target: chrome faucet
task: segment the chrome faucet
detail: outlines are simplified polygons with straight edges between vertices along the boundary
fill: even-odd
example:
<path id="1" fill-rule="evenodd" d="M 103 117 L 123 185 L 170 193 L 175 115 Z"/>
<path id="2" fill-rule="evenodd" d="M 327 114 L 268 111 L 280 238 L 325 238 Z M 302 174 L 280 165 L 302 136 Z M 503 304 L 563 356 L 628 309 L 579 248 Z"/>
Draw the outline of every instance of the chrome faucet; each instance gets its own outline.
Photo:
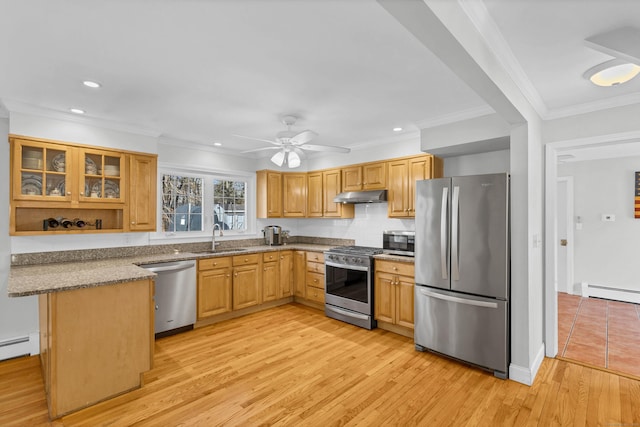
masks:
<path id="1" fill-rule="evenodd" d="M 218 223 L 214 223 L 213 225 L 212 232 L 212 251 L 215 251 L 216 249 L 215 234 L 216 227 L 218 227 L 219 232 L 219 236 L 223 236 L 223 232 L 222 229 Z"/>

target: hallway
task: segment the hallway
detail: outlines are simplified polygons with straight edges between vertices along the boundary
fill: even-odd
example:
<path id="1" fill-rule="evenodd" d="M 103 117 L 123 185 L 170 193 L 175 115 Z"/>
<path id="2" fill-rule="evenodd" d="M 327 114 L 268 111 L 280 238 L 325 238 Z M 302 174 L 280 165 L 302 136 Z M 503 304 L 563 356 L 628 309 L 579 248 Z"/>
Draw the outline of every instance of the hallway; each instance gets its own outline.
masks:
<path id="1" fill-rule="evenodd" d="M 563 293 L 558 293 L 558 357 L 579 362 L 595 367 L 604 368 L 624 374 L 640 377 L 640 306 L 636 304 L 593 298 L 584 298 L 580 296 Z"/>

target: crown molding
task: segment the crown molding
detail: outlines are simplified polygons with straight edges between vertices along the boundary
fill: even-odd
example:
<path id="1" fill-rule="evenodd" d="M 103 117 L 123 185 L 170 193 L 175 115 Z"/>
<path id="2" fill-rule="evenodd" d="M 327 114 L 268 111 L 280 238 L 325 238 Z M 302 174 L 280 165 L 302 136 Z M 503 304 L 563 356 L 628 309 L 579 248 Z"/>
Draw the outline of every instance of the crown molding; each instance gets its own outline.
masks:
<path id="1" fill-rule="evenodd" d="M 633 93 L 612 98 L 558 108 L 550 110 L 546 115 L 542 117 L 545 120 L 550 120 L 564 118 L 603 110 L 631 105 L 640 103 L 640 93 Z"/>
<path id="2" fill-rule="evenodd" d="M 472 1 L 458 0 L 458 2 L 465 13 L 473 24 L 484 41 L 485 46 L 491 51 L 499 63 L 503 66 L 504 70 L 518 88 L 529 103 L 542 118 L 546 115 L 548 110 L 542 98 L 531 82 L 513 53 L 486 7 L 483 1 Z"/>
<path id="3" fill-rule="evenodd" d="M 17 113 L 70 122 L 112 130 L 156 138 L 160 136 L 159 131 L 125 123 L 101 119 L 84 115 L 79 115 L 25 103 L 13 100 L 3 99 L 0 102 L 4 103 L 9 113 Z"/>

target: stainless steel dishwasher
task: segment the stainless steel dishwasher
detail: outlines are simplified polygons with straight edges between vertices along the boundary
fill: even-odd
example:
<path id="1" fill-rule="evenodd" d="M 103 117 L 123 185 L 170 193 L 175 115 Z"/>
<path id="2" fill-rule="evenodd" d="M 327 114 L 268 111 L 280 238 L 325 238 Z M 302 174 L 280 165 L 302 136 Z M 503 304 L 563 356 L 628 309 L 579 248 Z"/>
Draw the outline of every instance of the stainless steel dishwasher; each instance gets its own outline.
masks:
<path id="1" fill-rule="evenodd" d="M 156 337 L 166 336 L 192 329 L 196 319 L 196 264 L 194 260 L 166 262 L 161 263 L 141 265 L 141 267 L 157 274 L 155 281 L 155 325 L 154 329 Z"/>

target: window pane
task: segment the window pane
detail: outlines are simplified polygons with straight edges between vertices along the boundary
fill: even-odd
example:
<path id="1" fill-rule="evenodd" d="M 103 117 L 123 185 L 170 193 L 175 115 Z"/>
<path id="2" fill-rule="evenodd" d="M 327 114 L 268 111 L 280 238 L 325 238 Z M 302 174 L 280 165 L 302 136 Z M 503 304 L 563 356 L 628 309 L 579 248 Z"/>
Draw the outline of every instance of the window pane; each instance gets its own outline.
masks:
<path id="1" fill-rule="evenodd" d="M 213 206 L 215 223 L 219 224 L 222 229 L 227 230 L 245 230 L 247 225 L 245 219 L 245 202 L 246 182 L 242 181 L 234 181 L 228 180 L 214 179 L 214 195 Z"/>
<path id="2" fill-rule="evenodd" d="M 163 175 L 162 185 L 163 185 L 162 215 L 163 231 L 167 232 L 186 231 L 202 231 L 202 226 L 203 182 L 202 178 L 186 177 L 171 175 Z"/>

